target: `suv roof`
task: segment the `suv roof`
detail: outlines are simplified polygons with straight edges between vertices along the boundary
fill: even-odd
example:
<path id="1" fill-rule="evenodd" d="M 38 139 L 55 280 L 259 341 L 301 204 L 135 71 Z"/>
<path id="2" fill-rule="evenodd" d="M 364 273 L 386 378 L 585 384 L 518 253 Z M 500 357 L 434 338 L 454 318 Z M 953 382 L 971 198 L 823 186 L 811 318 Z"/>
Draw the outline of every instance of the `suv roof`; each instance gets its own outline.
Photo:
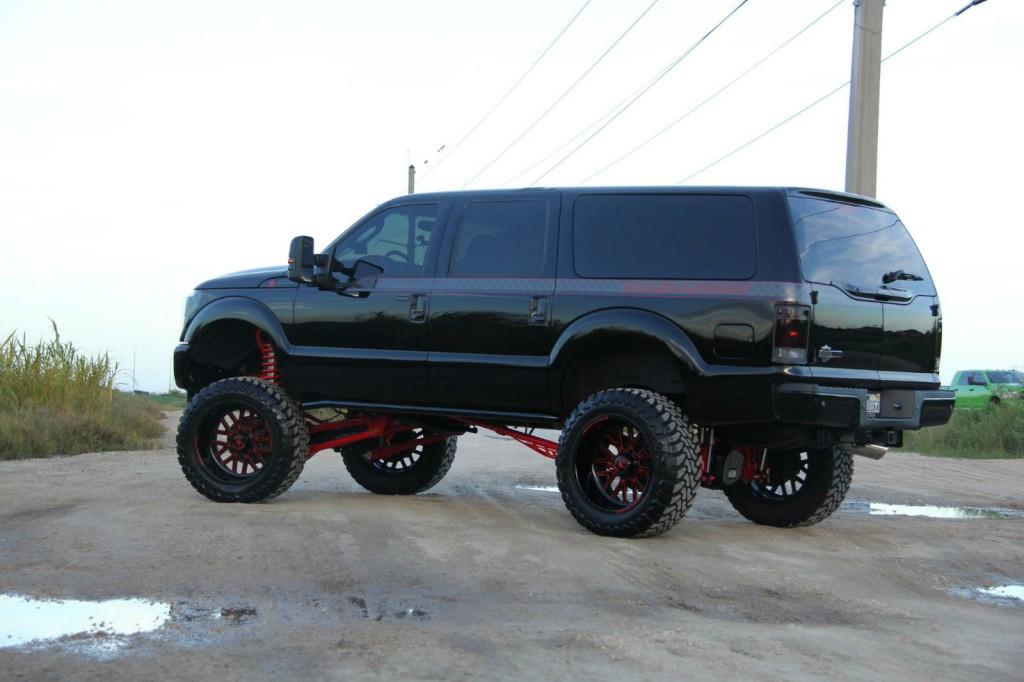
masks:
<path id="1" fill-rule="evenodd" d="M 805 196 L 839 201 L 880 208 L 888 208 L 883 204 L 868 197 L 839 191 L 814 188 L 758 186 L 654 186 L 561 186 L 496 189 L 442 191 L 399 196 L 389 201 L 398 201 L 413 196 L 423 199 L 447 197 L 470 194 L 484 196 L 522 191 L 536 191 L 555 190 L 570 193 L 603 194 L 620 194 L 625 193 L 638 194 L 670 191 L 674 193 L 693 194 L 732 192 L 740 192 L 748 194 L 763 194 L 782 193 L 788 196 Z"/>

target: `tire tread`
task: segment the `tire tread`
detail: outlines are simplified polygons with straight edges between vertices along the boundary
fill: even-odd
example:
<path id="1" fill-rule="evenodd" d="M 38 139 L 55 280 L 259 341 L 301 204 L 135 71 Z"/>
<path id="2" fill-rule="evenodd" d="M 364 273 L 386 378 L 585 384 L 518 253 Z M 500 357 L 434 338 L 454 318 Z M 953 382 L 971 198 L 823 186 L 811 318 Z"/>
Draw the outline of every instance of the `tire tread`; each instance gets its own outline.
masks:
<path id="1" fill-rule="evenodd" d="M 280 386 L 254 377 L 235 377 L 217 381 L 204 388 L 189 401 L 180 419 L 176 439 L 178 462 L 189 483 L 201 494 L 217 502 L 239 503 L 266 502 L 286 492 L 298 480 L 308 456 L 309 436 L 302 410 Z M 280 453 L 275 453 L 275 459 L 283 460 L 283 469 L 259 480 L 253 486 L 237 492 L 230 492 L 219 489 L 201 477 L 190 459 L 192 455 L 191 432 L 192 423 L 204 402 L 225 393 L 241 394 L 262 403 L 274 413 L 275 423 L 281 432 Z"/>

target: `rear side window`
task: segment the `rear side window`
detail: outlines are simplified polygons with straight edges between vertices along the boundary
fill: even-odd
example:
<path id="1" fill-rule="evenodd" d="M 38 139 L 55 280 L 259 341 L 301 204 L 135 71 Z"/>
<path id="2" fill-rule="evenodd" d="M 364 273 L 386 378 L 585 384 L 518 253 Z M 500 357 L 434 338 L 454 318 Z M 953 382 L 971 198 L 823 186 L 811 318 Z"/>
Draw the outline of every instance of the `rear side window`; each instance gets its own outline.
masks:
<path id="1" fill-rule="evenodd" d="M 789 202 L 794 225 L 794 231 L 805 279 L 811 282 L 872 288 L 883 286 L 884 275 L 902 270 L 906 275 L 921 277 L 920 281 L 901 279 L 892 281 L 889 286 L 926 295 L 934 295 L 934 287 L 923 259 L 908 231 L 898 217 L 891 211 L 818 199 L 790 197 Z"/>
<path id="2" fill-rule="evenodd" d="M 449 273 L 456 276 L 484 276 L 523 277 L 538 276 L 543 273 L 547 258 L 548 236 L 547 205 L 542 201 L 493 201 L 470 203 L 466 209 L 455 241 Z"/>
<path id="3" fill-rule="evenodd" d="M 756 229 L 752 204 L 747 197 L 722 195 L 592 195 L 579 197 L 574 205 L 573 234 L 574 267 L 578 276 L 593 278 L 684 279 L 748 279 L 756 273 Z"/>

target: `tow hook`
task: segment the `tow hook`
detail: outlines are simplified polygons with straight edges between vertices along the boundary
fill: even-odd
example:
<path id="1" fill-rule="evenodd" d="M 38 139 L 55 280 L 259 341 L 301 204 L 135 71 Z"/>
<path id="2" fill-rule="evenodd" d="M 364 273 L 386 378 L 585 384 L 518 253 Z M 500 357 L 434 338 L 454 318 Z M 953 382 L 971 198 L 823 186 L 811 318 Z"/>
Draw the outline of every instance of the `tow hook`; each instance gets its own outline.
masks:
<path id="1" fill-rule="evenodd" d="M 888 448 L 873 444 L 864 444 L 866 445 L 854 446 L 847 446 L 848 451 L 853 454 L 876 460 L 880 459 L 888 452 Z"/>

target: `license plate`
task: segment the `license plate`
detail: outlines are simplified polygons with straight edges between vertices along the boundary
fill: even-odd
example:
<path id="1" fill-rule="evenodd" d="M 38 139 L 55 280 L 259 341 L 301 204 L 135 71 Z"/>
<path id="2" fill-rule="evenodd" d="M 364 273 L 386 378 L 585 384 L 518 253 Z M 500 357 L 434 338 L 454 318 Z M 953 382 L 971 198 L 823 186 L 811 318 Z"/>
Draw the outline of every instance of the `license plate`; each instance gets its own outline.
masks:
<path id="1" fill-rule="evenodd" d="M 867 414 L 876 415 L 881 411 L 881 393 L 868 393 L 867 399 L 866 410 Z"/>

